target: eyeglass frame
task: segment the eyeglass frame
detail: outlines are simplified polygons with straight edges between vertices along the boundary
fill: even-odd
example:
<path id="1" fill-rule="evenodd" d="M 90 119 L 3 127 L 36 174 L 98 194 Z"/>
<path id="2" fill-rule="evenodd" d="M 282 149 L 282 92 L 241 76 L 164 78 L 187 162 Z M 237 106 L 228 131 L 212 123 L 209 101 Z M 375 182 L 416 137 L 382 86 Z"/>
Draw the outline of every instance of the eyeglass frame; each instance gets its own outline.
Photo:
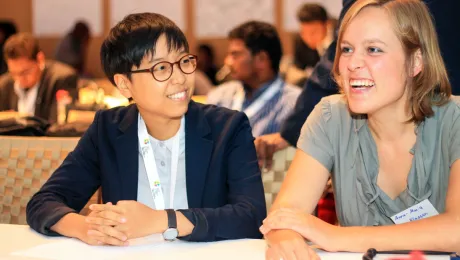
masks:
<path id="1" fill-rule="evenodd" d="M 183 56 L 180 59 L 175 62 L 172 63 L 167 61 L 162 61 L 155 64 L 150 68 L 148 69 L 136 70 L 128 72 L 131 73 L 150 73 L 155 80 L 159 82 L 163 82 L 169 80 L 174 72 L 174 65 L 178 64 L 177 65 L 178 67 L 181 72 L 187 75 L 191 74 L 195 72 L 198 66 L 196 66 L 194 70 L 191 72 L 187 73 L 183 71 L 180 65 L 180 61 L 185 57 L 189 56 L 193 56 L 195 58 L 196 62 L 198 62 L 198 58 L 197 55 L 191 54 L 187 54 Z M 169 76 L 169 77 L 164 80 L 158 80 L 154 75 L 154 68 L 161 63 L 168 63 L 171 67 L 171 72 Z"/>

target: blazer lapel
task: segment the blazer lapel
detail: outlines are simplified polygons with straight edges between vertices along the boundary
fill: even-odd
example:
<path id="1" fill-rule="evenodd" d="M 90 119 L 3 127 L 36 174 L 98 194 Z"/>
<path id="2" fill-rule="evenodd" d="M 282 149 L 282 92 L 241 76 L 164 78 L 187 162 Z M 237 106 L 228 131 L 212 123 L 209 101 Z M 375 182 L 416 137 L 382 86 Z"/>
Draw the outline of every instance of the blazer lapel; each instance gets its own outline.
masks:
<path id="1" fill-rule="evenodd" d="M 119 125 L 120 134 L 116 139 L 115 148 L 122 194 L 120 200 L 137 200 L 138 178 L 138 170 L 139 166 L 138 155 L 138 132 L 137 134 L 138 111 L 136 105 L 131 105 Z"/>
<path id="2" fill-rule="evenodd" d="M 56 114 L 57 116 L 57 111 L 52 111 L 55 113 L 50 113 L 51 105 L 54 98 L 57 98 L 53 96 L 51 96 L 55 93 L 51 93 L 49 90 L 50 79 L 48 75 L 48 70 L 47 65 L 43 71 L 39 84 L 37 92 L 37 95 L 35 103 L 35 116 L 37 116 L 43 118 L 47 120 L 49 119 L 49 114 Z"/>
<path id="3" fill-rule="evenodd" d="M 202 203 L 203 192 L 213 147 L 213 142 L 209 136 L 211 132 L 210 127 L 200 107 L 192 100 L 189 105 L 189 109 L 185 116 L 185 155 L 187 196 L 188 202 L 190 208 L 201 207 Z"/>

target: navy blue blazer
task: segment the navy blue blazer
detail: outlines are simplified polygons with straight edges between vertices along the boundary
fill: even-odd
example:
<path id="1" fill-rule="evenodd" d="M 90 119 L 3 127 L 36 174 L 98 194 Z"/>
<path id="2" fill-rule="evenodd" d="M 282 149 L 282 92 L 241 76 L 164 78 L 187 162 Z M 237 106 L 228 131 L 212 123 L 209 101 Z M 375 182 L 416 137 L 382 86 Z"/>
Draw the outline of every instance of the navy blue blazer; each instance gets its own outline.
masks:
<path id="1" fill-rule="evenodd" d="M 189 210 L 180 210 L 195 226 L 192 234 L 181 239 L 193 241 L 212 241 L 228 239 L 253 238 L 262 238 L 258 229 L 266 215 L 266 207 L 262 182 L 249 121 L 244 113 L 208 105 L 203 105 L 191 101 L 185 117 L 185 136 L 186 182 Z M 47 235 L 57 235 L 49 229 L 67 213 L 80 211 L 86 204 L 94 192 L 101 186 L 103 203 L 110 202 L 114 204 L 121 200 L 136 200 L 138 184 L 138 110 L 136 105 L 97 112 L 92 124 L 74 149 L 38 192 L 31 199 L 27 206 L 27 222 L 34 230 Z"/>

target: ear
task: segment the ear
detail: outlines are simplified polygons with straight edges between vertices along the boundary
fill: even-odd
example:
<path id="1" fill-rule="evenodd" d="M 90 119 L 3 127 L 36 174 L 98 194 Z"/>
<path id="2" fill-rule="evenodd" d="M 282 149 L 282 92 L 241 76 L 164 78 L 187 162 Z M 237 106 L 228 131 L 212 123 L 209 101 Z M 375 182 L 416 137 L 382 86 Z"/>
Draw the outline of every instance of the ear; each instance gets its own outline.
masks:
<path id="1" fill-rule="evenodd" d="M 415 52 L 412 56 L 412 64 L 413 64 L 411 69 L 412 77 L 414 77 L 418 75 L 423 69 L 423 57 L 420 49 L 419 49 L 415 51 Z"/>
<path id="2" fill-rule="evenodd" d="M 261 51 L 255 55 L 254 56 L 254 63 L 257 68 L 261 68 L 266 67 L 270 68 L 271 66 L 271 61 L 269 56 L 267 52 L 265 51 Z"/>
<path id="3" fill-rule="evenodd" d="M 45 64 L 46 59 L 45 54 L 41 51 L 39 51 L 36 56 L 36 59 L 40 67 L 40 69 L 44 70 Z"/>
<path id="4" fill-rule="evenodd" d="M 121 74 L 115 74 L 113 77 L 115 83 L 121 94 L 125 97 L 129 99 L 130 98 L 132 98 L 131 88 L 132 86 L 131 82 L 125 75 Z"/>

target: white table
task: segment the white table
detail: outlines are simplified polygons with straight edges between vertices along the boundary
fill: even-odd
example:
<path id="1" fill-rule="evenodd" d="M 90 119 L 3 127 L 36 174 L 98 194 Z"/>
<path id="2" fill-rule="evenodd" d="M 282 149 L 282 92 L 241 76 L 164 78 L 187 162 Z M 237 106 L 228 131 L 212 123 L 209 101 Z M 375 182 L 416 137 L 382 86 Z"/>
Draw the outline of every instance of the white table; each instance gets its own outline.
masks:
<path id="1" fill-rule="evenodd" d="M 231 260 L 238 259 L 265 260 L 264 256 L 266 245 L 264 240 L 252 240 L 248 239 L 207 243 L 196 243 L 179 241 L 171 242 L 162 242 L 154 244 L 130 246 L 122 248 L 120 247 L 100 247 L 88 246 L 81 242 L 72 239 L 61 237 L 48 237 L 38 234 L 27 226 L 0 224 L 0 259 L 22 260 L 29 259 L 52 259 L 54 258 L 34 257 L 19 255 L 11 255 L 11 253 L 20 251 L 41 248 L 47 252 L 52 251 L 62 251 L 68 253 L 61 259 L 80 259 L 89 260 L 96 259 L 98 260 L 107 259 L 185 259 L 189 260 L 196 259 L 206 259 Z M 362 259 L 362 253 L 331 253 L 319 251 L 320 259 L 329 260 L 338 259 L 343 260 Z M 449 257 L 443 256 L 434 256 L 426 259 L 435 260 L 449 259 Z M 380 256 L 375 259 L 385 259 L 390 256 Z M 105 257 L 100 257 L 101 251 Z"/>

